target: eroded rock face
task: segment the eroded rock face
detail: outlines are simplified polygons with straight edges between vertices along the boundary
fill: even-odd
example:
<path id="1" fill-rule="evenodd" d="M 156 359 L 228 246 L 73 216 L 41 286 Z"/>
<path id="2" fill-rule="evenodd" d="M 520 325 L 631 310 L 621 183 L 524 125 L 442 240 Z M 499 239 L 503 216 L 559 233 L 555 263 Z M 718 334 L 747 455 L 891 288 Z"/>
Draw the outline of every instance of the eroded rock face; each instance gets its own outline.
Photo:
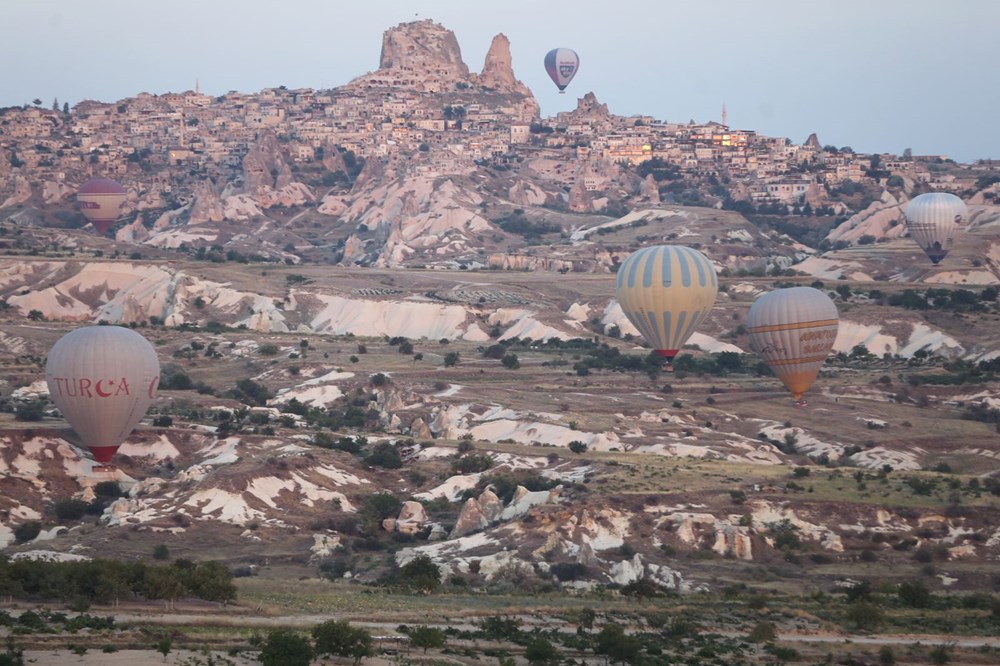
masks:
<path id="1" fill-rule="evenodd" d="M 384 32 L 379 68 L 381 70 L 391 69 L 406 70 L 416 73 L 433 73 L 447 78 L 460 79 L 468 78 L 469 71 L 462 59 L 460 48 L 454 33 L 429 19 L 401 24 Z"/>
<path id="2" fill-rule="evenodd" d="M 454 539 L 484 529 L 489 526 L 489 522 L 484 515 L 481 506 L 476 498 L 469 498 L 465 503 L 453 529 L 449 535 L 449 539 Z"/>
<path id="3" fill-rule="evenodd" d="M 270 132 L 265 132 L 260 135 L 259 140 L 248 152 L 243 161 L 244 192 L 251 195 L 256 195 L 264 192 L 266 188 L 278 191 L 293 182 L 292 174 L 275 135 Z"/>
<path id="4" fill-rule="evenodd" d="M 194 199 L 190 211 L 189 224 L 199 224 L 207 222 L 219 222 L 225 219 L 223 202 L 209 181 L 205 181 L 195 185 L 193 193 Z"/>
<path id="5" fill-rule="evenodd" d="M 529 88 L 515 77 L 513 70 L 509 39 L 501 33 L 495 36 L 487 53 L 482 71 L 478 77 L 480 85 L 508 95 L 514 95 L 526 98 L 530 98 L 530 102 L 534 109 L 533 115 L 537 115 L 538 107 Z"/>

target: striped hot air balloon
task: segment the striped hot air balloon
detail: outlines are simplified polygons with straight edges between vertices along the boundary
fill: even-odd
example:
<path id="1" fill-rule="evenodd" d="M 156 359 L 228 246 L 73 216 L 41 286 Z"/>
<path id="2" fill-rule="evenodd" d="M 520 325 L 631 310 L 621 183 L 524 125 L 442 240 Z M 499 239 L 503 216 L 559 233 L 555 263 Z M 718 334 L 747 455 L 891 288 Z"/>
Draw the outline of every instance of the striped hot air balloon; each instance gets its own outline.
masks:
<path id="1" fill-rule="evenodd" d="M 575 51 L 567 48 L 556 48 L 547 53 L 544 60 L 545 69 L 562 94 L 576 74 L 579 68 L 579 58 Z"/>
<path id="2" fill-rule="evenodd" d="M 672 359 L 712 308 L 716 300 L 718 287 L 716 270 L 710 260 L 699 251 L 680 245 L 665 245 L 644 248 L 630 255 L 621 265 L 617 274 L 616 295 L 625 315 L 653 347 L 657 354 Z"/>
<path id="3" fill-rule="evenodd" d="M 49 353 L 45 373 L 51 399 L 99 463 L 107 463 L 145 414 L 156 394 L 159 380 L 159 363 L 155 349 L 142 335 L 130 329 L 117 326 L 88 326 L 74 330 L 58 340 Z"/>
<path id="4" fill-rule="evenodd" d="M 78 205 L 86 218 L 101 234 L 106 233 L 119 217 L 121 206 L 125 199 L 126 191 L 117 181 L 105 178 L 94 178 L 83 184 L 79 189 L 76 196 Z"/>
<path id="5" fill-rule="evenodd" d="M 825 293 L 810 287 L 793 287 L 773 291 L 759 297 L 750 308 L 746 323 L 751 347 L 775 373 L 798 402 L 802 402 L 802 396 L 812 384 L 831 351 L 837 335 L 839 316 L 835 305 Z"/>
<path id="6" fill-rule="evenodd" d="M 916 197 L 907 204 L 904 215 L 907 228 L 910 234 L 935 265 L 941 261 L 953 246 L 956 227 L 965 223 L 968 216 L 967 205 L 958 197 L 949 193 L 934 192 L 922 194 Z"/>

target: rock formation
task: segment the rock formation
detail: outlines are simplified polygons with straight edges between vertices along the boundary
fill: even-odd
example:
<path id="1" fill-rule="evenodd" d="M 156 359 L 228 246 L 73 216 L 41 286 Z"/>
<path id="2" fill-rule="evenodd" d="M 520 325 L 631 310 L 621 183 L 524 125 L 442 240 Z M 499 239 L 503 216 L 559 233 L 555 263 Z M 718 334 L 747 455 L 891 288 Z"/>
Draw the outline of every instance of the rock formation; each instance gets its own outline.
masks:
<path id="1" fill-rule="evenodd" d="M 255 145 L 252 146 L 243 160 L 244 192 L 253 195 L 261 194 L 267 188 L 279 190 L 292 183 L 292 174 L 275 135 L 270 132 L 263 132 Z"/>
<path id="2" fill-rule="evenodd" d="M 514 95 L 530 99 L 530 103 L 533 107 L 532 116 L 538 116 L 539 108 L 529 88 L 514 76 L 509 39 L 502 33 L 495 36 L 487 53 L 482 71 L 478 78 L 479 85 L 509 95 Z"/>

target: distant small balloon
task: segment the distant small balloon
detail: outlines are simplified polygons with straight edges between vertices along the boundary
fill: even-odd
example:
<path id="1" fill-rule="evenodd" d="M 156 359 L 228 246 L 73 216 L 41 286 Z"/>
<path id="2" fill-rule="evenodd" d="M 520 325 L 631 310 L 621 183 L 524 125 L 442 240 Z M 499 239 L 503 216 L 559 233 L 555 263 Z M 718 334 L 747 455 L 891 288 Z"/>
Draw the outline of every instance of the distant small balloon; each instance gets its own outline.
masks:
<path id="1" fill-rule="evenodd" d="M 813 383 L 835 342 L 839 325 L 839 316 L 835 305 L 826 294 L 812 287 L 794 287 L 775 290 L 759 297 L 750 308 L 746 323 L 751 349 L 758 354 L 779 378 L 797 401 L 801 401 L 803 395 Z"/>
<path id="2" fill-rule="evenodd" d="M 76 196 L 78 204 L 84 216 L 95 228 L 99 233 L 104 234 L 119 218 L 121 206 L 125 199 L 126 191 L 117 181 L 105 178 L 94 178 L 83 184 L 79 189 Z"/>
<path id="3" fill-rule="evenodd" d="M 656 354 L 671 360 L 711 310 L 716 300 L 718 287 L 716 270 L 710 260 L 699 251 L 681 245 L 664 245 L 644 248 L 629 255 L 619 268 L 616 283 L 616 296 L 625 315 L 653 347 Z"/>
<path id="4" fill-rule="evenodd" d="M 99 463 L 107 463 L 143 417 L 156 395 L 159 381 L 159 363 L 155 349 L 142 335 L 130 329 L 118 326 L 87 326 L 75 330 L 60 338 L 49 352 L 45 372 L 50 398 Z"/>
<path id="5" fill-rule="evenodd" d="M 579 58 L 575 51 L 567 48 L 557 48 L 548 52 L 544 59 L 545 69 L 562 94 L 579 70 Z"/>
<path id="6" fill-rule="evenodd" d="M 904 215 L 907 228 L 910 234 L 925 252 L 932 262 L 936 265 L 947 255 L 953 245 L 956 227 L 965 223 L 968 217 L 967 205 L 958 197 L 949 193 L 934 192 L 922 194 L 916 197 L 907 204 Z"/>

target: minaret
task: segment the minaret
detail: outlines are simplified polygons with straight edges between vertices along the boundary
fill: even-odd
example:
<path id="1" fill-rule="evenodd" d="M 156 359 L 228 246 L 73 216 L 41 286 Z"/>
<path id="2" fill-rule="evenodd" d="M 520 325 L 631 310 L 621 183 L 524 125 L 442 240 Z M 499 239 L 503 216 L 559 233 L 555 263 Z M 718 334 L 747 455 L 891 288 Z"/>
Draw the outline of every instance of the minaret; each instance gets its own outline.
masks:
<path id="1" fill-rule="evenodd" d="M 199 80 L 200 79 L 196 78 L 196 85 L 195 90 L 196 94 L 200 94 L 200 89 Z"/>
<path id="2" fill-rule="evenodd" d="M 727 122 L 727 112 L 725 103 L 723 103 L 722 109 L 721 120 L 721 124 L 726 127 L 728 127 Z"/>

